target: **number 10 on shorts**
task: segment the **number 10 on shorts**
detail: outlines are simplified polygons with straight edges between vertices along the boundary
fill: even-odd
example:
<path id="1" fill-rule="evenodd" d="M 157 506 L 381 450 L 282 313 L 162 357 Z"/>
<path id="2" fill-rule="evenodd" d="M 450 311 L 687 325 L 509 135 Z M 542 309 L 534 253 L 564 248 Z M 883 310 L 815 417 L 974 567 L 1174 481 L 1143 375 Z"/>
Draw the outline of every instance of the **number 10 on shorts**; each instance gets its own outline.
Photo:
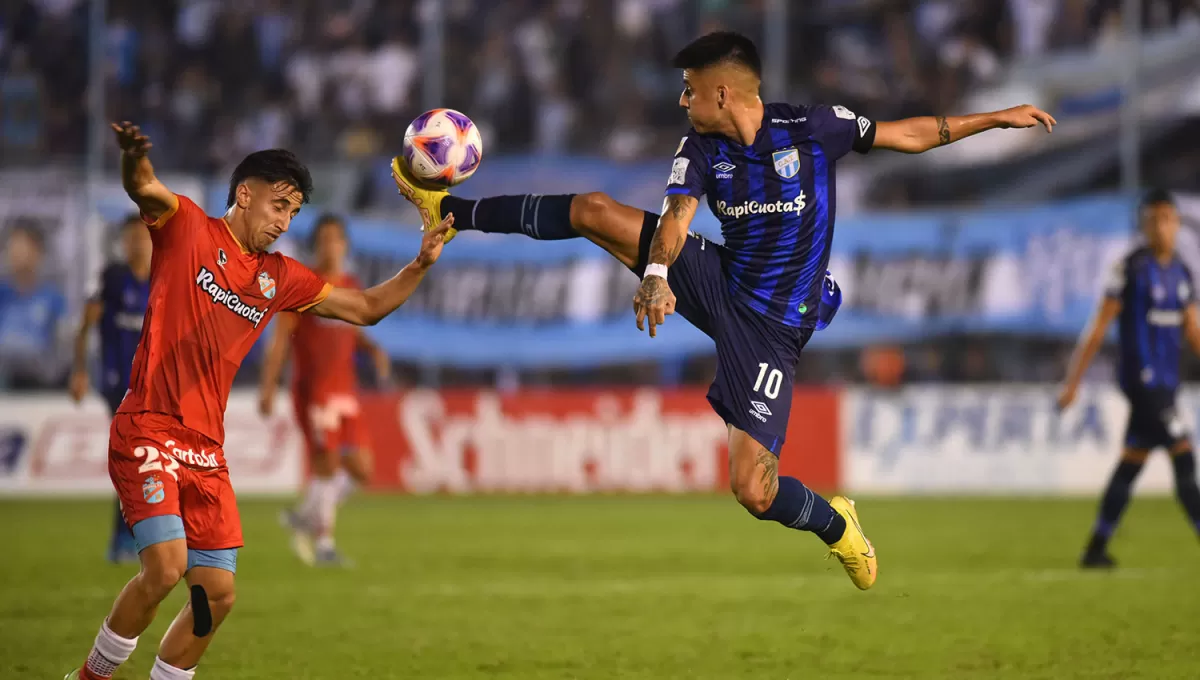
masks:
<path id="1" fill-rule="evenodd" d="M 767 398 L 774 399 L 778 397 L 782 383 L 782 372 L 778 369 L 770 369 L 769 363 L 759 363 L 759 372 L 753 388 L 754 393 L 761 391 Z M 764 378 L 766 383 L 764 388 Z"/>

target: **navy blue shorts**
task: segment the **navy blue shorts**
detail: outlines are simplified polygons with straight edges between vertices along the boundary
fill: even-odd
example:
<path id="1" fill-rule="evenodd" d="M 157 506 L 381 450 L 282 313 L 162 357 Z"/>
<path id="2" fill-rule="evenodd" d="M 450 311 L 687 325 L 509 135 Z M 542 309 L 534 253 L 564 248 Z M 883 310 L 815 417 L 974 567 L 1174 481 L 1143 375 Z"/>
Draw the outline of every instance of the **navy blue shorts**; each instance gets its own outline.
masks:
<path id="1" fill-rule="evenodd" d="M 1151 450 L 1157 448 L 1171 448 L 1188 438 L 1189 434 L 1176 409 L 1176 391 L 1169 389 L 1149 389 L 1142 387 L 1125 390 L 1125 394 L 1130 404 L 1130 411 L 1124 444 L 1129 448 L 1144 450 Z"/>
<path id="2" fill-rule="evenodd" d="M 710 404 L 726 423 L 745 432 L 777 456 L 785 439 L 790 414 L 796 364 L 802 349 L 813 333 L 814 328 L 797 328 L 774 322 L 760 315 L 733 297 L 723 266 L 723 247 L 695 234 L 690 234 L 679 256 L 669 269 L 669 285 L 677 300 L 676 311 L 716 342 L 717 373 L 707 395 Z M 659 216 L 647 212 L 644 223 L 639 261 L 645 263 L 648 258 L 649 247 Z M 644 264 L 635 270 L 639 277 L 644 273 Z"/>

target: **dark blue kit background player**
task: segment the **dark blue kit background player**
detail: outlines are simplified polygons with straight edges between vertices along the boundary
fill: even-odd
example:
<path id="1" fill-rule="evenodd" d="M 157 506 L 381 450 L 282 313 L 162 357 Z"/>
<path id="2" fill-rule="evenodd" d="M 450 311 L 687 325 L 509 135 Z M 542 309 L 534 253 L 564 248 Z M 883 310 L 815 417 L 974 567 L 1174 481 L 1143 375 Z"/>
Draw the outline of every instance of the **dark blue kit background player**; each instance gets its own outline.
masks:
<path id="1" fill-rule="evenodd" d="M 888 122 L 873 121 L 841 107 L 764 104 L 760 96 L 762 66 L 754 42 L 733 32 L 713 32 L 697 39 L 678 52 L 672 65 L 683 70 L 684 90 L 679 101 L 692 125 L 673 158 L 662 216 L 620 204 L 604 194 L 502 196 L 467 201 L 418 184 L 399 159 L 393 159 L 393 173 L 400 193 L 420 209 L 426 229 L 446 214 L 454 214 L 456 229 L 500 233 L 520 233 L 541 241 L 587 237 L 643 279 L 633 303 L 639 330 L 648 323 L 651 338 L 668 315 L 677 311 L 715 341 L 718 369 L 707 398 L 729 427 L 730 486 L 739 503 L 756 517 L 815 534 L 823 540 L 859 588 L 868 589 L 875 582 L 875 553 L 860 527 L 853 502 L 840 496 L 827 501 L 796 478 L 778 475 L 778 460 L 790 415 L 795 363 L 814 330 L 828 323 L 840 294 L 826 274 L 834 228 L 834 163 L 850 151 L 881 148 L 916 154 L 990 129 L 1055 125 L 1053 117 L 1031 105 L 958 117 L 928 116 Z M 687 233 L 702 194 L 722 224 L 723 245 Z"/>
<path id="2" fill-rule="evenodd" d="M 1196 479 L 1195 458 L 1190 437 L 1176 410 L 1176 396 L 1180 381 L 1180 360 L 1184 340 L 1200 355 L 1200 332 L 1195 305 L 1195 290 L 1191 272 L 1177 253 L 1175 245 L 1180 222 L 1178 211 L 1169 193 L 1154 189 L 1144 196 L 1139 207 L 1140 242 L 1112 268 L 1103 299 L 1090 328 L 1086 330 L 1073 357 L 1059 402 L 1063 409 L 1073 401 L 1083 375 L 1114 318 L 1118 324 L 1118 382 L 1129 403 L 1130 411 L 1122 455 L 1102 498 L 1093 532 L 1080 563 L 1085 567 L 1115 567 L 1115 562 L 1106 548 L 1129 501 L 1134 484 L 1150 452 L 1161 447 L 1171 454 L 1177 496 L 1195 530 L 1200 533 L 1200 491 Z"/>
<path id="3" fill-rule="evenodd" d="M 122 260 L 108 264 L 100 275 L 99 285 L 87 301 L 75 345 L 74 366 L 70 382 L 70 391 L 77 403 L 86 395 L 89 385 L 87 351 L 89 335 L 93 325 L 98 327 L 100 339 L 100 358 L 98 391 L 108 406 L 111 415 L 115 413 L 127 391 L 134 354 L 139 343 L 144 315 L 148 304 L 151 243 L 148 231 L 139 216 L 129 216 L 121 228 Z M 114 562 L 137 562 L 137 556 L 132 535 L 125 523 L 118 503 L 115 509 L 108 558 Z"/>

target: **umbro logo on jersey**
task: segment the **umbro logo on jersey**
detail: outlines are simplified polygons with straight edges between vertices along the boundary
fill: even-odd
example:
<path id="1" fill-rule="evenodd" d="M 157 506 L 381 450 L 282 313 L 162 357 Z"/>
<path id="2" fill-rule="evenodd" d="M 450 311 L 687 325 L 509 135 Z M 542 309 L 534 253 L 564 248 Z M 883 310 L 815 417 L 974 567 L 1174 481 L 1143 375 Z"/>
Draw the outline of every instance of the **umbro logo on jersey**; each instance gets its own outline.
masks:
<path id="1" fill-rule="evenodd" d="M 223 306 L 238 315 L 252 322 L 256 328 L 265 316 L 267 310 L 258 308 L 244 303 L 237 294 L 223 287 L 215 281 L 215 274 L 205 267 L 201 267 L 196 278 L 196 284 L 209 296 L 213 303 Z"/>
<path id="2" fill-rule="evenodd" d="M 223 249 L 218 249 L 218 255 L 217 264 L 223 268 L 227 263 L 227 255 Z"/>
<path id="3" fill-rule="evenodd" d="M 727 161 L 723 161 L 712 166 L 717 172 L 714 178 L 719 179 L 732 179 L 732 171 L 737 167 Z"/>

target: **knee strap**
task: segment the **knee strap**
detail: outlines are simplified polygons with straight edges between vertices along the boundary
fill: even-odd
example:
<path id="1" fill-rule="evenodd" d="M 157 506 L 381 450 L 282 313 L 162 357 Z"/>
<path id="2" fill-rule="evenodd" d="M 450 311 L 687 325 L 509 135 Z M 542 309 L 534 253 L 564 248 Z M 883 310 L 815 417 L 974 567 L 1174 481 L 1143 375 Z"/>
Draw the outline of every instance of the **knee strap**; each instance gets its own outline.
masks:
<path id="1" fill-rule="evenodd" d="M 209 604 L 207 594 L 203 585 L 191 585 L 190 591 L 193 616 L 193 636 L 203 638 L 212 632 L 213 624 L 212 612 Z"/>

